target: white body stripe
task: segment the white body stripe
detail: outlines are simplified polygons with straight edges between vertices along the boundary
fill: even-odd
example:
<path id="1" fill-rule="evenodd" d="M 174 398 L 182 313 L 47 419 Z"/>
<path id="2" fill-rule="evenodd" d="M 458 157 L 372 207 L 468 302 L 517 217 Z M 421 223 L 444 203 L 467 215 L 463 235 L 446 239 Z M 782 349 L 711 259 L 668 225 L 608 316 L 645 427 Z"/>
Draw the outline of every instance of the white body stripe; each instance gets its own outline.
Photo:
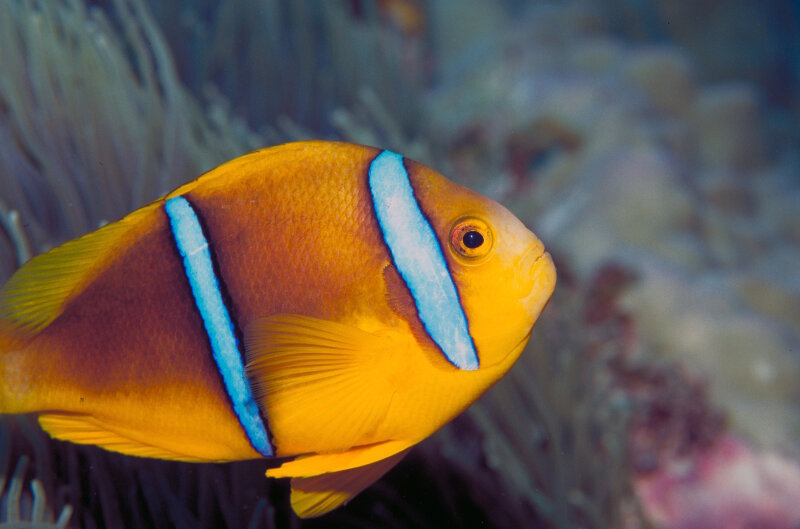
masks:
<path id="1" fill-rule="evenodd" d="M 453 365 L 464 370 L 476 370 L 479 366 L 478 357 L 468 330 L 467 320 L 459 301 L 457 292 L 434 231 L 422 213 L 416 200 L 401 156 L 389 151 L 384 151 L 372 161 L 369 170 L 369 185 L 374 207 L 383 236 L 398 270 L 413 296 L 420 319 L 429 335 Z"/>
<path id="2" fill-rule="evenodd" d="M 224 303 L 217 278 L 214 272 L 209 247 L 196 214 L 187 200 L 179 196 L 168 200 L 164 205 L 169 218 L 174 239 L 178 250 L 183 259 L 184 269 L 211 345 L 213 357 L 223 378 L 225 388 L 233 403 L 233 408 L 253 447 L 264 456 L 273 456 L 266 429 L 247 380 L 232 320 Z"/>

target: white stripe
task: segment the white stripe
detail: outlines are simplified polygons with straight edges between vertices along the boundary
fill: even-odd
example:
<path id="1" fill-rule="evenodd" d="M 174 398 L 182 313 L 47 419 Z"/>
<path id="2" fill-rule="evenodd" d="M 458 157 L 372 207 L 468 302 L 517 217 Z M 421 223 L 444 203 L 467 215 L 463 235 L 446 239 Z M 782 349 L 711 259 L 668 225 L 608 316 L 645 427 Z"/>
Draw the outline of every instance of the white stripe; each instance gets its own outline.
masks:
<path id="1" fill-rule="evenodd" d="M 175 242 L 183 261 L 185 273 L 190 285 L 193 296 L 206 330 L 211 346 L 213 357 L 223 378 L 224 384 L 233 404 L 233 408 L 249 439 L 256 450 L 264 456 L 272 456 L 273 452 L 262 420 L 247 380 L 232 321 L 222 298 L 218 281 L 214 272 L 208 244 L 196 215 L 188 201 L 180 196 L 168 200 L 165 204 Z"/>
<path id="2" fill-rule="evenodd" d="M 467 320 L 459 301 L 457 292 L 434 231 L 422 213 L 416 200 L 401 156 L 389 151 L 384 151 L 372 161 L 369 170 L 369 185 L 377 218 L 385 240 L 397 268 L 412 294 L 421 320 L 427 332 L 452 364 L 463 370 L 476 370 L 479 366 L 479 362 L 468 328 Z"/>

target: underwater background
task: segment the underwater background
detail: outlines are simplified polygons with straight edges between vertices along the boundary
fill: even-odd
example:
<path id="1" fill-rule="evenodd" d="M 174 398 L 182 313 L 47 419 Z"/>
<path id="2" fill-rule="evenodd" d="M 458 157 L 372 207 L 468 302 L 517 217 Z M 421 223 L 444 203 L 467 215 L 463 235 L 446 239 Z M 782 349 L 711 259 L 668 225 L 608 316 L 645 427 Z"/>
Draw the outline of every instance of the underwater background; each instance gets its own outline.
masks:
<path id="1" fill-rule="evenodd" d="M 591 1 L 371 0 L 291 1 L 0 0 L 0 284 L 27 258 L 115 219 L 238 154 L 269 145 L 305 138 L 338 139 L 385 147 L 414 158 L 508 206 L 540 236 L 556 258 L 560 283 L 515 368 L 466 413 L 411 452 L 401 464 L 345 507 L 316 520 L 302 521 L 289 512 L 287 483 L 264 478 L 265 462 L 195 465 L 134 458 L 48 439 L 31 417 L 0 417 L 0 528 L 100 527 L 617 528 L 800 528 L 800 6 L 798 0 L 623 0 Z"/>

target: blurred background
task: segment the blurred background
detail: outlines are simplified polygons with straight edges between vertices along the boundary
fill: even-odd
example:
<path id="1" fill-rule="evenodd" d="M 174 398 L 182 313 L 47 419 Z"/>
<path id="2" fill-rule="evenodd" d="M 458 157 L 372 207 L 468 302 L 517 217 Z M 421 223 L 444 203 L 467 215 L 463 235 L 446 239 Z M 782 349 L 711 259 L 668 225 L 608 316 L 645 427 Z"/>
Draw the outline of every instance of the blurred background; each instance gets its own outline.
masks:
<path id="1" fill-rule="evenodd" d="M 224 465 L 193 465 L 137 459 L 50 440 L 31 418 L 0 417 L 0 526 L 70 527 L 649 528 L 800 528 L 800 1 L 624 0 L 591 1 L 369 0 L 197 0 L 0 0 L 0 283 L 30 257 L 119 217 L 220 163 L 255 148 L 303 138 L 338 139 L 391 148 L 506 204 L 544 241 L 558 262 L 559 286 L 517 366 L 464 415 L 418 447 L 388 475 L 345 507 L 317 520 L 301 522 L 288 509 L 288 484 L 265 479 L 263 461 Z"/>

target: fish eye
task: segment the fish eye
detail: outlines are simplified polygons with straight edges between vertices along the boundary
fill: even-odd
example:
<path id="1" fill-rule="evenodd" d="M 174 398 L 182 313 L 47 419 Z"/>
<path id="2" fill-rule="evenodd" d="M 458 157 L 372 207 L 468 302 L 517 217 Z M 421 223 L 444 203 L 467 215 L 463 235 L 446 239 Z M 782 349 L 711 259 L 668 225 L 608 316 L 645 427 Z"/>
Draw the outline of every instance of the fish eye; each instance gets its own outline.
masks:
<path id="1" fill-rule="evenodd" d="M 494 239 L 493 232 L 489 225 L 484 221 L 478 218 L 471 217 L 458 220 L 454 224 L 450 232 L 450 245 L 451 249 L 456 256 L 464 259 L 468 262 L 473 263 L 489 254 L 493 248 L 493 243 Z"/>
<path id="2" fill-rule="evenodd" d="M 472 230 L 467 232 L 463 235 L 462 240 L 463 244 L 468 248 L 472 249 L 476 249 L 484 243 L 484 238 L 477 230 Z"/>

